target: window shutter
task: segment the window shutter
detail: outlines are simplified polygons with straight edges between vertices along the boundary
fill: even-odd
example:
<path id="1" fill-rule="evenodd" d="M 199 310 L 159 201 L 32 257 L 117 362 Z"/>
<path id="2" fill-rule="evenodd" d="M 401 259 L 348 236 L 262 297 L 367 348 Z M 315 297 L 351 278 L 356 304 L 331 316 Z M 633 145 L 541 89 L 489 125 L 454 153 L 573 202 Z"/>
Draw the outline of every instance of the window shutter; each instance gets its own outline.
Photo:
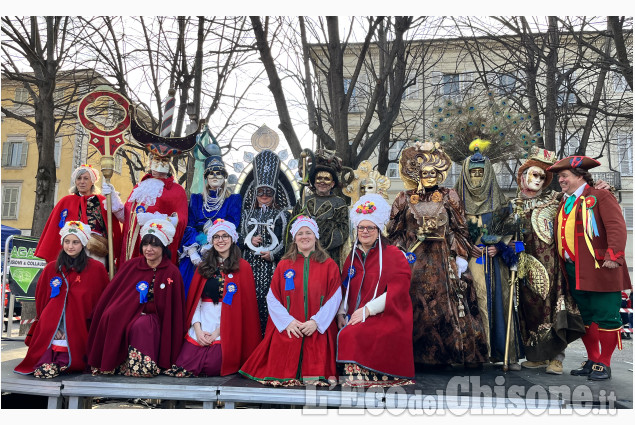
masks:
<path id="1" fill-rule="evenodd" d="M 23 142 L 21 143 L 22 147 L 21 157 L 20 166 L 24 167 L 25 165 L 26 167 L 28 156 L 28 151 L 29 143 L 27 142 Z"/>
<path id="2" fill-rule="evenodd" d="M 2 145 L 2 158 L 1 162 L 2 166 L 7 166 L 8 164 L 8 157 L 10 145 L 8 142 L 3 142 Z"/>

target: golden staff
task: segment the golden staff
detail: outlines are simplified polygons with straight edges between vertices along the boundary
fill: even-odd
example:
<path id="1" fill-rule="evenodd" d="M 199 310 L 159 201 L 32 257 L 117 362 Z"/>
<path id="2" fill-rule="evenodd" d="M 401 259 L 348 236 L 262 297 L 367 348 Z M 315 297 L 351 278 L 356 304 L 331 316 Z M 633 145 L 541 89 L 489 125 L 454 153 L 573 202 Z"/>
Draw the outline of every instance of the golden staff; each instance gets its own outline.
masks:
<path id="1" fill-rule="evenodd" d="M 78 105 L 78 118 L 81 125 L 89 131 L 89 144 L 93 145 L 101 154 L 101 171 L 107 183 L 110 184 L 110 177 L 112 177 L 114 166 L 114 153 L 126 142 L 122 134 L 130 127 L 130 104 L 129 100 L 108 86 L 99 86 L 94 91 L 89 93 L 81 99 Z M 96 104 L 109 110 L 112 104 L 118 109 L 123 109 L 123 118 L 115 124 L 112 129 L 105 129 L 105 122 L 95 122 L 89 114 L 90 106 Z M 109 275 L 112 280 L 114 274 L 114 258 L 112 234 L 112 203 L 111 194 L 106 195 L 108 254 Z"/>

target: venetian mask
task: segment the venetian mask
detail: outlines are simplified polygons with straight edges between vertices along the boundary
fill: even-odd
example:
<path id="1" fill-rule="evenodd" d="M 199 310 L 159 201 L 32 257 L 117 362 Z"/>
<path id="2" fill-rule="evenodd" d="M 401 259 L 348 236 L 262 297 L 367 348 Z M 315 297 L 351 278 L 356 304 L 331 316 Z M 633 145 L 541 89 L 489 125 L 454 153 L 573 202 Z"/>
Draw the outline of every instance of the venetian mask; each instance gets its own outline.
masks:
<path id="1" fill-rule="evenodd" d="M 372 179 L 365 179 L 360 182 L 360 195 L 362 196 L 366 194 L 373 193 L 377 193 L 377 187 L 376 182 Z"/>
<path id="2" fill-rule="evenodd" d="M 150 157 L 150 170 L 155 172 L 168 174 L 170 171 L 170 161 L 169 157 L 159 157 L 154 155 Z"/>
<path id="3" fill-rule="evenodd" d="M 334 187 L 335 183 L 333 178 L 331 174 L 327 171 L 319 171 L 316 176 L 315 180 L 315 184 L 316 190 L 318 195 L 323 196 L 327 196 L 332 188 Z"/>
<path id="4" fill-rule="evenodd" d="M 524 174 L 525 184 L 525 188 L 530 191 L 536 192 L 540 191 L 543 187 L 546 178 L 546 174 L 544 170 L 539 167 L 535 166 L 530 166 Z"/>
<path id="5" fill-rule="evenodd" d="M 215 190 L 216 189 L 220 187 L 225 183 L 225 179 L 223 174 L 221 171 L 217 170 L 218 171 L 212 171 L 207 174 L 207 183 L 210 188 Z"/>
<path id="6" fill-rule="evenodd" d="M 469 170 L 471 181 L 473 187 L 477 187 L 481 185 L 483 178 L 484 172 L 484 168 L 473 168 Z"/>
<path id="7" fill-rule="evenodd" d="M 421 174 L 420 181 L 421 185 L 425 188 L 429 188 L 434 186 L 438 184 L 438 179 L 439 175 L 434 167 L 426 166 L 421 169 Z"/>

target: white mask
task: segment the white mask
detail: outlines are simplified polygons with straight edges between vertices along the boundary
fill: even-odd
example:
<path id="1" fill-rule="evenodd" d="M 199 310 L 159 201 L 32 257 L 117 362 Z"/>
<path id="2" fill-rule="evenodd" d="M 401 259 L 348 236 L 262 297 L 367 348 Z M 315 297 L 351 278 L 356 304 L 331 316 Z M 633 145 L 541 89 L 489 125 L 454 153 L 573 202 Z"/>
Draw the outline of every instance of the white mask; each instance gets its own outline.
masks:
<path id="1" fill-rule="evenodd" d="M 168 174 L 170 171 L 170 165 L 169 161 L 159 161 L 152 159 L 150 162 L 150 170 L 155 172 Z"/>
<path id="2" fill-rule="evenodd" d="M 542 189 L 544 184 L 546 175 L 544 170 L 536 166 L 532 166 L 528 168 L 524 175 L 526 188 L 530 191 L 536 192 Z"/>

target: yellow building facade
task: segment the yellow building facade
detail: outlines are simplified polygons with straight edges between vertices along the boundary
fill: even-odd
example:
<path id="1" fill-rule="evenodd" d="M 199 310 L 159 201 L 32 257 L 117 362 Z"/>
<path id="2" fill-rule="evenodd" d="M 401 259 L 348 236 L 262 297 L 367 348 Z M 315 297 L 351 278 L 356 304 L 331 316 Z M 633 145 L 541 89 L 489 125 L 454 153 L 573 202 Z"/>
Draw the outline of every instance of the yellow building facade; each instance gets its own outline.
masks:
<path id="1" fill-rule="evenodd" d="M 2 162 L 1 174 L 2 224 L 20 229 L 23 235 L 30 235 L 34 210 L 38 156 L 35 129 L 17 119 L 8 117 L 3 112 L 1 120 Z M 56 139 L 54 157 L 46 160 L 55 161 L 56 169 L 55 203 L 68 194 L 72 184 L 70 180 L 73 169 L 82 164 L 89 164 L 100 170 L 100 153 L 88 141 L 88 134 L 74 116 L 59 131 Z M 2 106 L 33 122 L 33 107 L 19 104 L 14 102 L 28 102 L 28 92 L 18 83 L 7 80 L 2 77 Z M 133 180 L 129 169 L 119 152 L 115 157 L 115 169 L 111 181 L 124 202 L 133 187 Z M 60 90 L 53 98 L 62 98 L 65 93 Z M 139 171 L 135 171 L 135 181 L 144 175 Z M 103 176 L 97 181 L 97 186 L 101 187 Z M 75 116 L 76 106 L 72 105 L 71 109 Z M 146 154 L 138 151 L 144 158 Z"/>

